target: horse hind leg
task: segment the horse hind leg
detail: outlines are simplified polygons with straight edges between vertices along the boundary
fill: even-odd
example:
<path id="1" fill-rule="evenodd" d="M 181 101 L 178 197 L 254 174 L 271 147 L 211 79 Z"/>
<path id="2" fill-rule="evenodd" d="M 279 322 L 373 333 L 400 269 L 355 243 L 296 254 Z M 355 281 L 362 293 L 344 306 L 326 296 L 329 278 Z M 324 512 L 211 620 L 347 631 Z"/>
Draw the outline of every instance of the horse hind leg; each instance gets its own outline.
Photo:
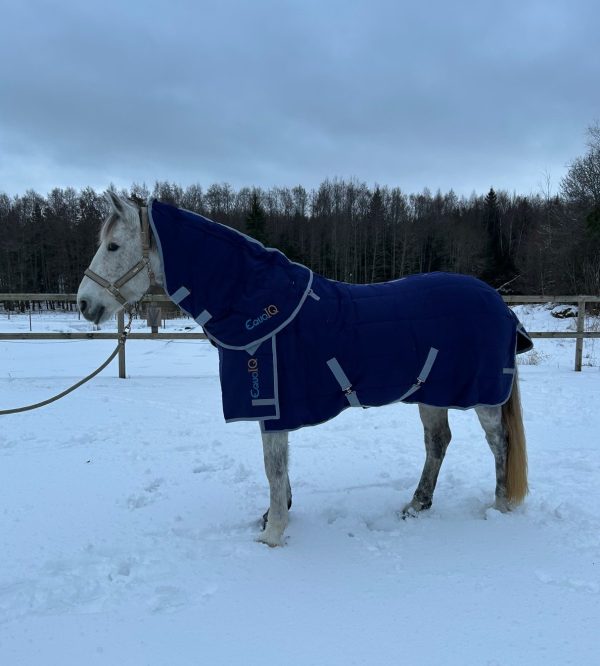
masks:
<path id="1" fill-rule="evenodd" d="M 271 433 L 261 432 L 262 438 L 265 469 L 269 484 L 270 492 L 270 503 L 268 511 L 263 515 L 263 532 L 258 536 L 257 540 L 270 546 L 278 546 L 283 544 L 283 535 L 288 523 L 288 511 L 291 506 L 291 489 L 288 474 L 288 432 L 275 432 Z"/>
<path id="2" fill-rule="evenodd" d="M 510 397 L 504 405 L 495 407 L 477 407 L 476 411 L 495 459 L 496 471 L 496 508 L 502 511 L 506 511 L 522 502 L 528 492 L 528 484 L 527 477 L 528 471 L 526 441 L 523 424 L 518 377 L 515 377 Z"/>
<path id="3" fill-rule="evenodd" d="M 405 506 L 402 513 L 403 517 L 414 515 L 420 511 L 430 508 L 439 473 L 446 451 L 451 439 L 451 433 L 448 422 L 448 409 L 419 405 L 419 414 L 424 427 L 424 437 L 426 453 L 425 462 L 420 480 L 411 502 Z"/>
<path id="4" fill-rule="evenodd" d="M 507 472 L 508 440 L 502 417 L 502 406 L 496 406 L 492 407 L 483 406 L 474 408 L 478 417 L 495 460 L 496 481 L 495 496 L 495 508 L 502 512 L 506 512 L 510 509 L 507 491 Z"/>

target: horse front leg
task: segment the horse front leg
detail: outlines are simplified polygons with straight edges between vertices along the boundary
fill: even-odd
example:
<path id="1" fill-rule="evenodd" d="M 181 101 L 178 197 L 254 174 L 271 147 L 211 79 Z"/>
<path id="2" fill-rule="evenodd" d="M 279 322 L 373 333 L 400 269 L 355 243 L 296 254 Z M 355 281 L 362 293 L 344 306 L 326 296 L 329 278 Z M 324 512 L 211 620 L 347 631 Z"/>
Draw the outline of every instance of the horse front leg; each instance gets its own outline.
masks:
<path id="1" fill-rule="evenodd" d="M 420 480 L 411 502 L 404 507 L 402 514 L 403 519 L 410 515 L 415 515 L 419 512 L 430 508 L 439 473 L 446 451 L 451 439 L 451 433 L 448 422 L 448 410 L 419 404 L 419 411 L 420 417 L 424 427 L 424 437 L 426 452 L 426 459 Z"/>
<path id="2" fill-rule="evenodd" d="M 288 474 L 288 432 L 261 432 L 262 437 L 265 468 L 270 490 L 270 507 L 263 517 L 263 524 L 264 530 L 256 540 L 272 547 L 283 545 L 283 535 L 288 523 L 288 511 L 291 506 L 291 489 Z"/>

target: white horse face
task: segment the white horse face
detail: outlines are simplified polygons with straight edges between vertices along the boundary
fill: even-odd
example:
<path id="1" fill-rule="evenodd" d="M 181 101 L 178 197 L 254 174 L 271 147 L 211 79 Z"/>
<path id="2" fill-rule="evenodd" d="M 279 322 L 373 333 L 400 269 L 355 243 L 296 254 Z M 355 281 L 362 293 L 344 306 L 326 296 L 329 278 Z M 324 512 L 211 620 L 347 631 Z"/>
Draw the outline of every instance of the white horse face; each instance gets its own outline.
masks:
<path id="1" fill-rule="evenodd" d="M 114 283 L 129 271 L 142 257 L 142 237 L 138 209 L 112 192 L 107 192 L 106 196 L 111 206 L 111 211 L 102 228 L 99 247 L 90 265 L 91 270 L 109 282 Z M 103 323 L 123 307 L 108 291 L 88 277 L 84 276 L 78 289 L 77 300 L 79 308 L 85 318 L 97 324 Z M 150 284 L 149 271 L 143 270 L 121 287 L 120 292 L 129 304 L 136 302 L 148 291 Z M 154 264 L 153 258 L 151 252 L 151 263 Z"/>

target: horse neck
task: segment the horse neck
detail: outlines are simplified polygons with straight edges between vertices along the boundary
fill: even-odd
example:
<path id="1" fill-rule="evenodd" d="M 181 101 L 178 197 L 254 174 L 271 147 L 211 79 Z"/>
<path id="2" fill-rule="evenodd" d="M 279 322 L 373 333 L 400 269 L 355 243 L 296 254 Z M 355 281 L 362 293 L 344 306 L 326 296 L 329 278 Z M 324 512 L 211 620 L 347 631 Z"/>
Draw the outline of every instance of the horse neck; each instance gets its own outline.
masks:
<path id="1" fill-rule="evenodd" d="M 164 273 L 164 268 L 161 261 L 156 245 L 152 246 L 149 253 L 150 267 L 153 273 L 156 284 L 162 288 L 164 288 L 165 284 Z"/>

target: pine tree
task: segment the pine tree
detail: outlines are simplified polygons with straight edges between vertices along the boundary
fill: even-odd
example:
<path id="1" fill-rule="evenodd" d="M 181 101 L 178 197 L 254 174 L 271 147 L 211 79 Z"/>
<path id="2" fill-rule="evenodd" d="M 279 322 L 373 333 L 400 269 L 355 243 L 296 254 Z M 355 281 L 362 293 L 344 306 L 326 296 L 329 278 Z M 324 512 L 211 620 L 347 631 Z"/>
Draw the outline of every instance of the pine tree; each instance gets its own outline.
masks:
<path id="1" fill-rule="evenodd" d="M 265 245 L 267 244 L 266 223 L 266 219 L 264 211 L 261 204 L 257 190 L 253 190 L 250 202 L 250 210 L 246 217 L 246 227 L 248 235 L 252 237 Z"/>
<path id="2" fill-rule="evenodd" d="M 487 255 L 485 259 L 485 265 L 481 277 L 492 286 L 498 288 L 514 279 L 517 273 L 515 265 L 510 253 L 509 239 L 505 238 L 502 226 L 502 221 L 496 193 L 492 187 L 484 199 L 485 207 L 485 220 L 487 235 Z"/>

